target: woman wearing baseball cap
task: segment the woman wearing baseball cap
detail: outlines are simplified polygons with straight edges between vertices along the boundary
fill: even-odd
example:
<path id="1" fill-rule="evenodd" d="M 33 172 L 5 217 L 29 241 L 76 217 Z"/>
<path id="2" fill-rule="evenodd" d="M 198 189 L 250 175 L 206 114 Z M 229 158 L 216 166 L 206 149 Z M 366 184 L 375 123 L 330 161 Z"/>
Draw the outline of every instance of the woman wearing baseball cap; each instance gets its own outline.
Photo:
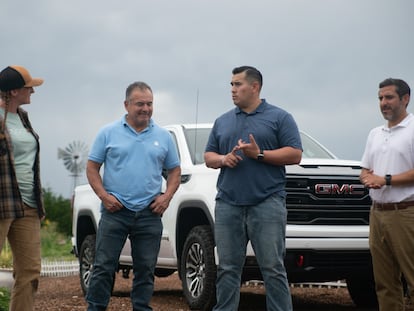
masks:
<path id="1" fill-rule="evenodd" d="M 39 166 L 39 139 L 32 127 L 26 111 L 20 107 L 25 104 L 30 104 L 30 98 L 35 86 L 39 86 L 43 83 L 43 79 L 37 78 L 32 78 L 28 70 L 20 66 L 8 66 L 0 72 L 0 204 L 0 251 L 7 237 L 10 244 L 13 256 L 13 268 L 14 284 L 11 295 L 10 310 L 23 311 L 33 310 L 34 302 L 34 295 L 37 290 L 41 269 L 40 238 L 40 221 L 45 217 L 45 211 L 43 205 Z"/>

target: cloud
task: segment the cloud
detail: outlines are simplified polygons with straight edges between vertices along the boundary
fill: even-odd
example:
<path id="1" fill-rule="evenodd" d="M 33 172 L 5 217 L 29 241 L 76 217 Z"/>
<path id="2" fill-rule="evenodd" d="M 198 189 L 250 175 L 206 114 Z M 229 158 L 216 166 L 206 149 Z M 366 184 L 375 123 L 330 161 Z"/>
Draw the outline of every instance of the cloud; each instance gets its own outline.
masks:
<path id="1" fill-rule="evenodd" d="M 41 0 L 34 2 L 19 0 L 4 0 L 0 6 L 0 19 L 2 46 L 1 58 L 2 68 L 10 64 L 20 64 L 26 66 L 34 76 L 44 77 L 45 82 L 32 97 L 32 105 L 23 108 L 28 110 L 33 124 L 41 136 L 42 152 L 42 178 L 45 185 L 65 196 L 70 196 L 72 179 L 57 156 L 57 150 L 77 139 L 91 145 L 99 128 L 124 114 L 123 102 L 126 85 L 137 80 L 143 80 L 153 87 L 155 97 L 154 120 L 161 125 L 173 123 L 213 122 L 218 115 L 232 108 L 229 83 L 232 69 L 237 66 L 247 64 L 255 66 L 262 71 L 264 78 L 263 96 L 270 102 L 291 112 L 301 128 L 319 140 L 341 158 L 361 159 L 367 133 L 371 128 L 384 122 L 378 108 L 377 94 L 378 82 L 390 76 L 401 77 L 414 86 L 412 55 L 414 21 L 411 17 L 414 5 L 411 0 L 339 0 L 335 1 L 317 0 L 261 0 L 257 1 L 203 0 L 146 1 L 130 0 L 119 2 L 90 0 L 86 1 Z"/>

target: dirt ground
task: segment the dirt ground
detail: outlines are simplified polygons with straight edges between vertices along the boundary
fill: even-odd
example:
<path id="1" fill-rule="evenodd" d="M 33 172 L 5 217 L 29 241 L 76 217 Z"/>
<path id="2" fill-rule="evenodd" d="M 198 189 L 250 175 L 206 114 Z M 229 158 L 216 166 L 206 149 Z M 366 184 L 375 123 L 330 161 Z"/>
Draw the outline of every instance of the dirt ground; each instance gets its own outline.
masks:
<path id="1" fill-rule="evenodd" d="M 68 277 L 43 277 L 41 280 L 38 294 L 36 300 L 35 311 L 63 311 L 86 310 L 86 304 L 80 287 L 78 275 Z M 361 310 L 372 311 L 375 309 L 364 309 L 355 307 L 350 298 L 346 288 L 291 288 L 293 303 L 295 311 L 324 310 L 336 311 L 355 310 Z M 155 290 L 151 304 L 154 311 L 190 311 L 182 294 L 181 284 L 176 274 L 174 274 L 166 278 L 156 278 L 155 285 Z M 248 311 L 261 311 L 266 310 L 265 303 L 265 292 L 263 286 L 259 285 L 242 286 L 239 310 Z M 114 311 L 131 310 L 129 294 L 131 283 L 131 279 L 124 279 L 119 275 L 117 275 L 113 294 L 107 311 Z"/>

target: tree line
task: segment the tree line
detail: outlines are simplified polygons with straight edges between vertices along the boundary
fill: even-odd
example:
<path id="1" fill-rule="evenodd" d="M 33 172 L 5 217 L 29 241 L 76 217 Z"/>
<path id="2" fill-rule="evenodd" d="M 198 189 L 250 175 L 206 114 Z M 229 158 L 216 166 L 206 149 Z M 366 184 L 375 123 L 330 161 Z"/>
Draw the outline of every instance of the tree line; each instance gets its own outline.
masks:
<path id="1" fill-rule="evenodd" d="M 44 204 L 46 212 L 46 222 L 55 222 L 57 225 L 57 230 L 61 233 L 67 236 L 71 236 L 72 218 L 72 213 L 71 208 L 70 199 L 67 199 L 60 195 L 55 195 L 50 188 L 43 188 L 43 194 Z"/>

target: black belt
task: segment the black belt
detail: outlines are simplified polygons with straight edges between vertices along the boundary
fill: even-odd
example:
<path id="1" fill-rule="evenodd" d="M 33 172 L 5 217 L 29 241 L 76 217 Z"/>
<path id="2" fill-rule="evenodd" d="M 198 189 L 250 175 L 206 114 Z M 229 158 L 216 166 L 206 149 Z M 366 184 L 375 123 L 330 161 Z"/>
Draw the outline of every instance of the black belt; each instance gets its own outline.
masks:
<path id="1" fill-rule="evenodd" d="M 392 210 L 401 210 L 406 209 L 409 207 L 414 207 L 414 201 L 405 201 L 399 202 L 385 203 L 381 203 L 373 201 L 373 208 L 379 210 L 385 211 Z"/>

